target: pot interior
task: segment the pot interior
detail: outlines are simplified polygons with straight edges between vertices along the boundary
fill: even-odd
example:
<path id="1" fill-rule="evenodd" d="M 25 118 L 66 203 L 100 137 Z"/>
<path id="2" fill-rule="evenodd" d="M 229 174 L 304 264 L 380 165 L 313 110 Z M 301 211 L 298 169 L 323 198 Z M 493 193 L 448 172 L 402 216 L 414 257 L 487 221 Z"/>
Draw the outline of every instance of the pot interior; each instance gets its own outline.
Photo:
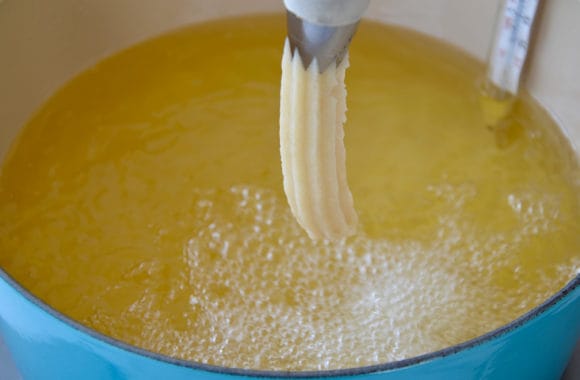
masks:
<path id="1" fill-rule="evenodd" d="M 231 16 L 259 13 L 283 12 L 282 3 L 267 0 L 235 1 L 172 0 L 161 2 L 147 2 L 130 0 L 120 3 L 113 0 L 93 1 L 55 0 L 50 2 L 6 0 L 0 3 L 0 78 L 0 157 L 4 157 L 19 129 L 36 109 L 57 89 L 73 76 L 118 50 L 161 33 L 193 23 Z M 529 92 L 542 103 L 558 122 L 575 147 L 580 146 L 580 79 L 575 73 L 580 64 L 580 50 L 576 39 L 580 32 L 580 2 L 569 0 L 557 0 L 547 4 L 542 11 L 540 27 L 525 85 Z M 377 21 L 405 26 L 439 38 L 459 47 L 482 60 L 486 57 L 499 1 L 457 0 L 434 0 L 427 3 L 421 0 L 373 1 L 366 17 Z"/>

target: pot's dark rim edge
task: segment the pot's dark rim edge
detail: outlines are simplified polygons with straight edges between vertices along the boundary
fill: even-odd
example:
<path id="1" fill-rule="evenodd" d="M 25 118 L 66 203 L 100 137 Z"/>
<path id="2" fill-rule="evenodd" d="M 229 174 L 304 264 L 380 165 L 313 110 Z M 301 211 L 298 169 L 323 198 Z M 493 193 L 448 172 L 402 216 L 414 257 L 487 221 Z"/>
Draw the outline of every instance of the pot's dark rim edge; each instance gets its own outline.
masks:
<path id="1" fill-rule="evenodd" d="M 82 333 L 86 334 L 102 342 L 126 351 L 168 364 L 209 372 L 249 377 L 292 378 L 318 378 L 338 376 L 353 376 L 404 368 L 423 363 L 431 360 L 448 356 L 470 349 L 504 335 L 538 317 L 561 301 L 570 293 L 580 286 L 580 272 L 560 290 L 541 304 L 511 322 L 471 340 L 436 351 L 402 360 L 367 366 L 334 370 L 302 371 L 280 371 L 258 370 L 223 367 L 174 358 L 133 346 L 103 334 L 78 322 L 58 311 L 31 293 L 0 267 L 0 277 L 33 304 L 53 317 Z"/>

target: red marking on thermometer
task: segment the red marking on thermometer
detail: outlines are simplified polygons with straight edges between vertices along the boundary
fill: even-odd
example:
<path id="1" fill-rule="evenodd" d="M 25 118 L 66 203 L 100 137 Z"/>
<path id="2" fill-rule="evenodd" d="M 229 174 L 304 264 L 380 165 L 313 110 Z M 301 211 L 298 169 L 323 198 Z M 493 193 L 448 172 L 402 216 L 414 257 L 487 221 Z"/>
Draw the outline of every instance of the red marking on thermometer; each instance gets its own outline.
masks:
<path id="1" fill-rule="evenodd" d="M 539 4 L 539 0 L 507 0 L 501 6 L 496 23 L 496 28 L 488 60 L 488 80 L 500 89 L 515 95 L 518 91 L 523 66 L 526 61 L 532 28 Z"/>

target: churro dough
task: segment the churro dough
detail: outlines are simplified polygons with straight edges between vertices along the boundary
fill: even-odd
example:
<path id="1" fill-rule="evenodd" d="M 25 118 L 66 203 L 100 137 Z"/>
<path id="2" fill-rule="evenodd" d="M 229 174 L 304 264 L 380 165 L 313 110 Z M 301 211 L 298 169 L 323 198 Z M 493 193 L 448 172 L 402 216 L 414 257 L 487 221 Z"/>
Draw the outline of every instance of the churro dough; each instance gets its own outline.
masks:
<path id="1" fill-rule="evenodd" d="M 353 234 L 356 230 L 357 218 L 351 193 L 347 183 L 343 125 L 346 119 L 346 103 L 345 72 L 348 66 L 348 53 L 338 65 L 332 63 L 323 73 L 319 73 L 318 64 L 315 58 L 307 69 L 305 69 L 298 51 L 292 52 L 288 41 L 286 41 L 282 62 L 281 100 L 280 111 L 280 148 L 285 191 L 291 211 L 301 225 L 312 239 L 323 239 L 338 240 Z"/>

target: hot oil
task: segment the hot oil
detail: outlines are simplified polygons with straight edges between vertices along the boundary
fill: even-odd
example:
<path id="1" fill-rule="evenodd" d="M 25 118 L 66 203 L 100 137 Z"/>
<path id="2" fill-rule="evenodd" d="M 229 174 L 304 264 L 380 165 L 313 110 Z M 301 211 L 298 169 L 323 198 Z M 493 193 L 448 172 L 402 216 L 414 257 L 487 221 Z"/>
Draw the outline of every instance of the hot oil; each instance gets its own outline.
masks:
<path id="1" fill-rule="evenodd" d="M 515 319 L 547 298 L 571 280 L 580 266 L 580 210 L 577 163 L 552 119 L 527 96 L 514 105 L 509 144 L 497 144 L 497 131 L 489 131 L 480 112 L 476 79 L 484 68 L 468 56 L 429 38 L 405 30 L 363 22 L 351 48 L 351 68 L 347 73 L 349 112 L 345 131 L 349 180 L 361 222 L 358 235 L 342 243 L 312 243 L 290 214 L 282 189 L 278 135 L 280 64 L 285 23 L 281 16 L 262 16 L 200 24 L 144 43 L 112 57 L 78 76 L 52 97 L 26 126 L 5 162 L 0 180 L 0 265 L 27 288 L 60 311 L 108 335 L 157 352 L 211 364 L 262 369 L 322 369 L 351 367 L 405 358 L 469 340 Z"/>

